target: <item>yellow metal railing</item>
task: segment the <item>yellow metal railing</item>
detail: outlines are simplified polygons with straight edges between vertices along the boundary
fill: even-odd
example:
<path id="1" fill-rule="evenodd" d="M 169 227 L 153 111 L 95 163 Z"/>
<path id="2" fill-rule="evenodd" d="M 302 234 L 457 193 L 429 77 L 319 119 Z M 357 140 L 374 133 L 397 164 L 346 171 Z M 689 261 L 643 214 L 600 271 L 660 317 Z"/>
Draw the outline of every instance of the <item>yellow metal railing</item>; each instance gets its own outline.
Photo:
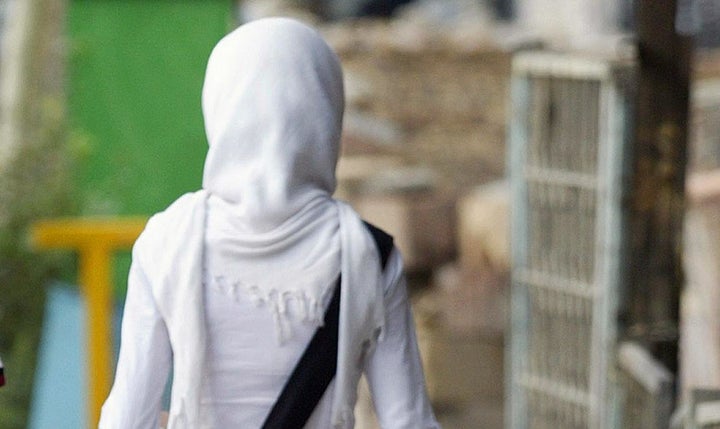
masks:
<path id="1" fill-rule="evenodd" d="M 33 226 L 31 232 L 31 241 L 37 249 L 65 249 L 75 251 L 79 254 L 79 282 L 86 304 L 87 341 L 88 427 L 97 427 L 101 407 L 110 389 L 112 374 L 112 282 L 113 254 L 118 250 L 130 248 L 144 227 L 147 218 L 107 219 L 78 218 L 40 221 Z"/>

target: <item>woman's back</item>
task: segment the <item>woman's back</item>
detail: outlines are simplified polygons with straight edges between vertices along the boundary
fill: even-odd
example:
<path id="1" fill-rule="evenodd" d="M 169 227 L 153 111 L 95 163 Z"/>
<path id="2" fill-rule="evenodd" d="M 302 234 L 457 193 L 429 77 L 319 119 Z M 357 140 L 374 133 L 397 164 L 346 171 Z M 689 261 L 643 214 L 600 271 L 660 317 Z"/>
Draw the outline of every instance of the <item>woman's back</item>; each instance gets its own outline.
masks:
<path id="1" fill-rule="evenodd" d="M 258 307 L 247 293 L 234 286 L 231 279 L 206 279 L 205 291 L 206 315 L 208 335 L 207 339 L 206 376 L 201 401 L 203 408 L 208 407 L 202 415 L 213 420 L 207 427 L 226 428 L 260 428 L 268 412 L 277 399 L 284 385 L 316 329 L 313 325 L 304 323 L 292 323 L 292 335 L 281 344 L 277 339 L 277 328 L 272 312 L 265 306 Z M 295 303 L 289 303 L 293 313 L 298 315 Z M 328 413 L 323 420 L 327 426 L 330 418 Z"/>
<path id="2" fill-rule="evenodd" d="M 414 429 L 437 428 L 426 394 L 399 253 L 393 251 L 386 269 L 382 271 L 378 249 L 372 235 L 352 208 L 333 199 L 344 103 L 342 72 L 338 58 L 314 30 L 290 19 L 266 19 L 244 25 L 221 40 L 210 55 L 202 99 L 209 149 L 205 164 L 202 190 L 182 197 L 163 212 L 152 217 L 133 249 L 116 380 L 101 417 L 101 427 L 156 429 L 162 391 L 172 363 L 173 379 L 169 428 L 260 428 L 315 331 L 323 324 L 325 308 L 333 292 L 338 290 L 337 340 L 331 340 L 338 356 L 330 356 L 332 365 L 320 365 L 331 381 L 318 405 L 304 404 L 315 410 L 305 428 L 353 428 L 358 379 L 365 372 L 383 429 Z"/>

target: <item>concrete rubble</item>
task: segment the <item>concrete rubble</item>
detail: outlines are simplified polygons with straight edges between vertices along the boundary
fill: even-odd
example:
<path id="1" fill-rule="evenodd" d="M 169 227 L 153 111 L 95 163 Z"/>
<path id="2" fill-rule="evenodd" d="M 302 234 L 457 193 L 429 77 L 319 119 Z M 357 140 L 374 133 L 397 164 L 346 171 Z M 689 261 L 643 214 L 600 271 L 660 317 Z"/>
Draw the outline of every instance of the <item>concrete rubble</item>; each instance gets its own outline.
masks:
<path id="1" fill-rule="evenodd" d="M 412 270 L 431 270 L 451 260 L 455 254 L 455 206 L 458 196 L 475 185 L 502 176 L 504 169 L 504 136 L 509 67 L 509 54 L 486 43 L 470 48 L 447 38 L 441 33 L 405 22 L 359 21 L 323 26 L 323 33 L 340 56 L 343 63 L 348 94 L 345 132 L 343 138 L 343 158 L 338 169 L 339 195 L 355 204 L 363 215 L 394 233 Z M 380 172 L 376 166 L 384 164 L 389 167 Z M 365 170 L 362 165 L 376 165 Z"/>

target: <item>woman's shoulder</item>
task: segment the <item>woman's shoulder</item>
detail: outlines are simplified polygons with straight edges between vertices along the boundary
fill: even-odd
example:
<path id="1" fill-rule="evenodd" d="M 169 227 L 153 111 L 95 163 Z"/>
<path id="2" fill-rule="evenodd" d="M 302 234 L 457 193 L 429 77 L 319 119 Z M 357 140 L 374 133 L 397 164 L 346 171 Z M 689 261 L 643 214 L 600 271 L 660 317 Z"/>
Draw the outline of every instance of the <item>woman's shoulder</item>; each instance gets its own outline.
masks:
<path id="1" fill-rule="evenodd" d="M 198 216 L 204 216 L 206 193 L 204 190 L 194 192 L 190 192 L 181 196 L 169 205 L 166 209 L 151 216 L 146 224 L 144 229 L 135 243 L 134 250 L 145 249 L 149 250 L 156 247 L 165 247 L 171 242 L 178 241 L 184 233 Z"/>

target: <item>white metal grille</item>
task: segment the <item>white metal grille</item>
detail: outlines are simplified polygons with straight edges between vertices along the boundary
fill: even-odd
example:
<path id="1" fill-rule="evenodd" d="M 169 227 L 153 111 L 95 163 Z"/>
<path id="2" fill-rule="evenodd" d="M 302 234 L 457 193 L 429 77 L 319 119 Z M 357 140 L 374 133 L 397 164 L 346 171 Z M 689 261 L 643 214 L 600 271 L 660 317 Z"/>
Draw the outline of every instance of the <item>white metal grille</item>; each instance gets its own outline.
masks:
<path id="1" fill-rule="evenodd" d="M 512 320 L 508 354 L 510 366 L 508 428 L 606 428 L 609 417 L 607 370 L 614 355 L 615 327 L 615 305 L 619 288 L 621 257 L 621 207 L 623 155 L 627 133 L 625 129 L 627 105 L 623 83 L 630 67 L 615 62 L 545 53 L 520 53 L 513 61 L 513 115 L 510 133 L 511 180 L 513 188 L 513 227 Z"/>

